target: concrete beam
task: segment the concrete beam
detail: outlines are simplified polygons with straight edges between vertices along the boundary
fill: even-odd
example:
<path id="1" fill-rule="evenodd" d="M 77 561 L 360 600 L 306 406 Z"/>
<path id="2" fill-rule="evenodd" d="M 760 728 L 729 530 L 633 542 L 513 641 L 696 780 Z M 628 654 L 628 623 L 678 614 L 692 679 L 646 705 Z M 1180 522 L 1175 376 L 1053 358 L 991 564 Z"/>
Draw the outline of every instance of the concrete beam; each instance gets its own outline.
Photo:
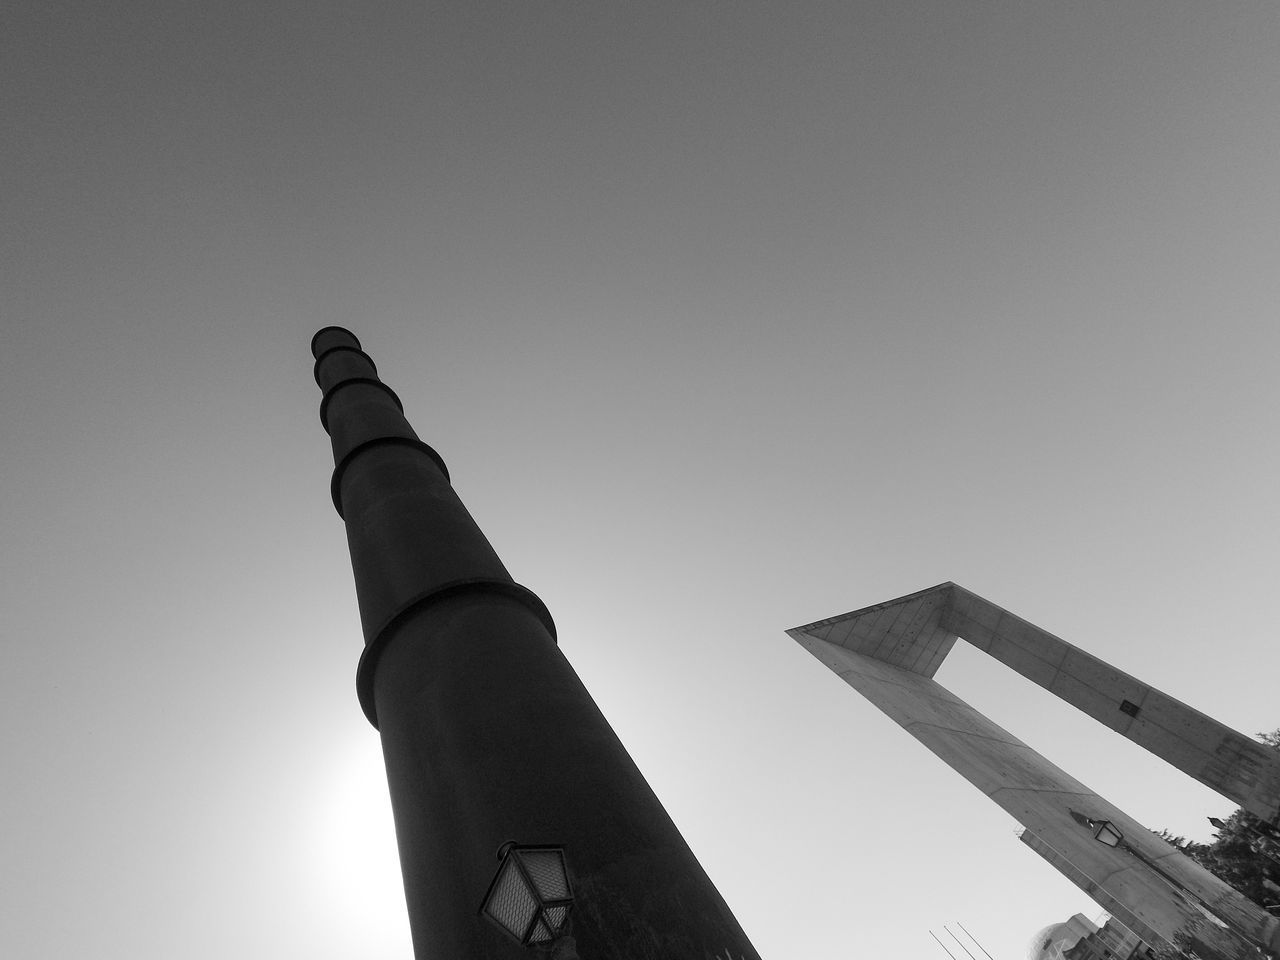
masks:
<path id="1" fill-rule="evenodd" d="M 1280 754 L 1033 624 L 951 582 L 788 631 L 792 637 L 819 640 L 927 678 L 932 678 L 957 639 L 963 640 L 1262 819 L 1280 825 Z"/>

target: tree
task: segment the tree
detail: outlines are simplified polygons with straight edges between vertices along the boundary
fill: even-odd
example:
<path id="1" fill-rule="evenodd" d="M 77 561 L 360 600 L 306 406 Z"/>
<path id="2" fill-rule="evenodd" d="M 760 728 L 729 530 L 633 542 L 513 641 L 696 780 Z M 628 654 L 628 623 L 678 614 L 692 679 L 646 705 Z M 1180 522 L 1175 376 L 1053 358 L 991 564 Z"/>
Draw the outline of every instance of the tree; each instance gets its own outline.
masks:
<path id="1" fill-rule="evenodd" d="M 1217 836 L 1208 844 L 1189 842 L 1183 837 L 1170 834 L 1168 830 L 1152 831 L 1254 902 L 1267 907 L 1280 907 L 1280 843 L 1265 837 L 1265 825 L 1242 809 L 1238 809 L 1218 827 Z M 1280 751 L 1280 729 L 1267 733 L 1257 734 L 1258 739 L 1272 749 Z"/>
<path id="2" fill-rule="evenodd" d="M 1263 881 L 1270 879 L 1278 870 L 1278 864 L 1273 860 L 1275 845 L 1260 838 L 1256 832 L 1255 818 L 1239 808 L 1225 821 L 1212 842 L 1206 845 L 1190 845 L 1199 849 L 1186 851 L 1211 872 L 1256 903 L 1266 905 L 1280 901 L 1280 897 L 1266 887 Z"/>

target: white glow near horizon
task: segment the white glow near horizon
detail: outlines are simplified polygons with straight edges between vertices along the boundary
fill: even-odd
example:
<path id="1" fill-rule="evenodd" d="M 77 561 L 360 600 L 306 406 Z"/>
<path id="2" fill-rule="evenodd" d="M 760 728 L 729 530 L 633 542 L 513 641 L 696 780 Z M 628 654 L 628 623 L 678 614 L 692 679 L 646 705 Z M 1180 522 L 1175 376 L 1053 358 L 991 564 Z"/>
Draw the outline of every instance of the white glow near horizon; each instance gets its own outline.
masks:
<path id="1" fill-rule="evenodd" d="M 317 901 L 324 904 L 328 917 L 342 926 L 352 941 L 368 944 L 370 939 L 391 945 L 403 938 L 407 925 L 403 889 L 382 757 L 375 732 L 362 731 L 334 750 L 334 763 L 316 792 L 316 811 L 307 818 L 307 845 L 314 855 L 313 883 Z"/>

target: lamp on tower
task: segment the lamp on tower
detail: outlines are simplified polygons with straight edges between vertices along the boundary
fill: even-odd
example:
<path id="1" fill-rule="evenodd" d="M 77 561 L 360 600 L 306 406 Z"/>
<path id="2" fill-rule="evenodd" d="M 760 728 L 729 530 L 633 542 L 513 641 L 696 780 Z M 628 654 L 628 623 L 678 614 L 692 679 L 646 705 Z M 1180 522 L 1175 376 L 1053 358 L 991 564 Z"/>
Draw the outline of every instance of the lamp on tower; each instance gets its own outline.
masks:
<path id="1" fill-rule="evenodd" d="M 481 904 L 480 913 L 526 947 L 552 947 L 557 940 L 567 939 L 570 914 L 574 899 L 562 847 L 523 845 L 508 841 L 498 849 L 499 867 Z"/>

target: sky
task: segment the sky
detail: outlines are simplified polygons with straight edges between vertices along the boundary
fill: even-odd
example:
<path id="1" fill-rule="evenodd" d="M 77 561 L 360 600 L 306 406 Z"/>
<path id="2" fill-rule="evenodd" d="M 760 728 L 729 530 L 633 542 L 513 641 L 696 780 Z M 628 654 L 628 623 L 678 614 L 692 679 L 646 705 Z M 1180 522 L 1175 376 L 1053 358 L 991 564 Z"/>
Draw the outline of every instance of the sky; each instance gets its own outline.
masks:
<path id="1" fill-rule="evenodd" d="M 411 955 L 378 742 L 353 693 L 361 638 L 343 529 L 329 499 L 330 455 L 307 345 L 316 328 L 341 323 L 357 334 L 513 574 L 551 608 L 564 650 L 765 958 L 942 960 L 929 931 L 962 922 L 998 960 L 1020 960 L 1037 929 L 1095 907 L 1016 840 L 1014 822 L 785 636 L 783 630 L 952 580 L 1248 734 L 1280 727 L 1269 605 L 1279 564 L 1276 412 L 1280 397 L 1280 9 L 1270 2 L 566 2 L 27 2 L 7 7 L 0 32 L 0 317 L 0 523 L 4 669 L 0 673 L 0 950 L 9 957 L 408 959 Z M 937 678 L 1144 823 L 1203 840 L 1233 806 L 959 643 Z"/>

